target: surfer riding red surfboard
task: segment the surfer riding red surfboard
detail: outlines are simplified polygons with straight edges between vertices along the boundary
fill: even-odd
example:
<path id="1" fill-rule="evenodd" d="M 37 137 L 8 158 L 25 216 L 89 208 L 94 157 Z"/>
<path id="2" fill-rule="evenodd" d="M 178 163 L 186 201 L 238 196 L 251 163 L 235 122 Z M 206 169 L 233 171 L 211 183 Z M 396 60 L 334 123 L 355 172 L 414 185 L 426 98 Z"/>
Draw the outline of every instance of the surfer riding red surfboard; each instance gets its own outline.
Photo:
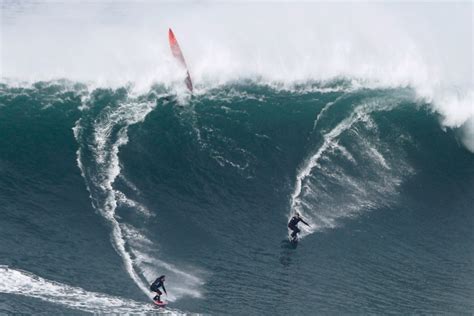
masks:
<path id="1" fill-rule="evenodd" d="M 162 275 L 156 279 L 150 286 L 150 291 L 151 291 L 157 294 L 153 297 L 153 301 L 157 306 L 164 307 L 168 304 L 167 303 L 161 300 L 161 295 L 163 294 L 160 290 L 160 286 L 167 296 L 167 292 L 164 284 L 165 282 L 165 275 Z"/>
<path id="2" fill-rule="evenodd" d="M 170 27 L 169 32 L 169 42 L 172 53 L 174 57 L 178 60 L 180 64 L 186 71 L 186 76 L 185 83 L 187 87 L 190 92 L 193 92 L 193 86 L 189 72 L 183 55 L 175 36 L 173 32 Z"/>

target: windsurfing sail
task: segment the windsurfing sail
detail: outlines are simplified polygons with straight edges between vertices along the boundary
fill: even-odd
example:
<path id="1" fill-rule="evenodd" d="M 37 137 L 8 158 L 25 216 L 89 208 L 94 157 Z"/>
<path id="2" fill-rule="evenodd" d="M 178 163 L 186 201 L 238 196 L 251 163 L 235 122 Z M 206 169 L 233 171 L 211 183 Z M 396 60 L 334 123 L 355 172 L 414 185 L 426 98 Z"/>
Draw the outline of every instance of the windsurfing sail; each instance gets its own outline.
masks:
<path id="1" fill-rule="evenodd" d="M 175 36 L 173 32 L 170 27 L 169 32 L 169 42 L 172 53 L 174 57 L 178 60 L 180 64 L 186 71 L 186 76 L 185 83 L 190 92 L 194 91 L 193 90 L 193 86 L 189 72 L 183 55 Z"/>

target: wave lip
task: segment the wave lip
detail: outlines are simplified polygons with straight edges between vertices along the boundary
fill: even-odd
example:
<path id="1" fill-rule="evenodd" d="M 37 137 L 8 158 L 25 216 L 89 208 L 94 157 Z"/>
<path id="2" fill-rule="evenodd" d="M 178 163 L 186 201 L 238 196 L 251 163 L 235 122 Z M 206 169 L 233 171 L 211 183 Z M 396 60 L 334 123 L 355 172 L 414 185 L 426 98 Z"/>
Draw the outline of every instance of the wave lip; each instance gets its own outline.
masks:
<path id="1" fill-rule="evenodd" d="M 185 75 L 175 62 L 169 50 L 166 34 L 169 26 L 180 32 L 182 48 L 187 52 L 187 60 L 198 90 L 244 79 L 255 79 L 268 84 L 277 82 L 288 84 L 310 81 L 326 81 L 337 77 L 352 78 L 385 87 L 413 86 L 419 95 L 437 101 L 434 109 L 443 116 L 447 127 L 458 127 L 474 115 L 472 108 L 473 81 L 472 76 L 472 3 L 401 4 L 361 3 L 330 4 L 326 3 L 230 4 L 217 3 L 174 5 L 159 3 L 122 3 L 115 6 L 115 12 L 111 12 L 107 4 L 99 2 L 84 7 L 76 0 L 66 4 L 22 3 L 19 7 L 13 0 L 3 5 L 1 78 L 14 78 L 33 81 L 63 78 L 105 85 L 123 86 L 129 82 L 146 89 L 158 82 L 169 87 L 181 83 Z M 190 16 L 201 16 L 197 24 Z M 103 12 L 107 12 L 107 22 L 103 22 Z M 241 16 L 245 16 L 246 23 L 242 24 Z M 64 23 L 64 17 L 68 17 L 68 23 Z"/>

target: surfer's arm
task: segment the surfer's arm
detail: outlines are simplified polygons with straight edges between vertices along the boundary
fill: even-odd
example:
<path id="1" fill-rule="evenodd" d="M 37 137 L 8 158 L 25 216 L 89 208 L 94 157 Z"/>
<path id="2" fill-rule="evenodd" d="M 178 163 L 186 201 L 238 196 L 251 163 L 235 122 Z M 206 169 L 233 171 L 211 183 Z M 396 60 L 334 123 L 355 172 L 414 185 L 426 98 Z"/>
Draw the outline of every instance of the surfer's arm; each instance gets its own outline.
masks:
<path id="1" fill-rule="evenodd" d="M 163 291 L 167 294 L 167 292 L 165 288 L 164 284 L 162 284 Z"/>
<path id="2" fill-rule="evenodd" d="M 301 218 L 301 222 L 305 224 L 305 225 L 309 227 L 310 225 L 302 219 Z"/>

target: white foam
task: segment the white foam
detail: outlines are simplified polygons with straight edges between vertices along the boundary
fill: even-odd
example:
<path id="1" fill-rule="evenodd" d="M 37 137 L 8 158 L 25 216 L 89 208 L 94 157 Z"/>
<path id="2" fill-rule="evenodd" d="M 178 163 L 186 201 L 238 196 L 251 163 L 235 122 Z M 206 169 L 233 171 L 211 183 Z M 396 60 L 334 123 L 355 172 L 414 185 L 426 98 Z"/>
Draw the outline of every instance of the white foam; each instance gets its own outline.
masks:
<path id="1" fill-rule="evenodd" d="M 339 144 L 337 142 L 333 144 L 334 149 L 336 149 L 340 151 L 343 155 L 346 158 L 350 161 L 355 164 L 357 164 L 356 160 L 354 158 L 350 152 L 343 146 Z"/>
<path id="2" fill-rule="evenodd" d="M 158 270 L 167 272 L 167 277 L 173 280 L 172 290 L 167 297 L 168 300 L 173 301 L 184 296 L 190 296 L 196 298 L 202 298 L 203 296 L 202 292 L 198 290 L 204 283 L 202 279 L 193 274 L 202 274 L 202 271 L 194 270 L 193 273 L 187 272 L 174 265 L 150 256 L 145 253 L 140 252 L 136 254 L 140 261 L 142 270 L 144 275 L 147 279 L 151 279 L 155 278 Z"/>
<path id="3" fill-rule="evenodd" d="M 354 216 L 361 210 L 385 203 L 383 199 L 389 200 L 391 195 L 396 191 L 396 187 L 400 182 L 398 174 L 386 174 L 391 170 L 383 156 L 375 148 L 372 144 L 353 128 L 356 123 L 363 123 L 365 128 L 373 132 L 377 130 L 375 123 L 370 119 L 369 114 L 374 111 L 384 111 L 392 109 L 401 100 L 395 99 L 373 99 L 355 107 L 348 117 L 343 120 L 323 136 L 323 142 L 315 152 L 310 154 L 309 158 L 303 163 L 296 176 L 295 187 L 291 197 L 289 219 L 296 210 L 308 221 L 311 227 L 301 225 L 302 237 L 324 228 L 333 228 L 337 226 L 337 219 Z M 371 177 L 375 176 L 376 180 L 366 181 L 364 175 L 355 178 L 345 172 L 343 168 L 331 161 L 329 154 L 335 155 L 337 150 L 345 158 L 353 164 L 358 164 L 356 158 L 343 146 L 338 144 L 340 135 L 349 129 L 358 140 L 358 152 L 370 157 L 383 167 L 376 169 L 377 165 L 371 165 Z M 327 183 L 336 183 L 347 192 L 335 202 L 333 196 L 336 192 L 330 192 L 317 180 L 322 177 L 332 179 Z M 323 158 L 330 163 L 331 169 L 322 166 L 320 162 Z M 400 161 L 398 172 L 409 169 Z M 315 118 L 318 123 L 321 118 L 321 113 Z M 328 111 L 327 106 L 321 111 Z M 365 165 L 371 161 L 364 161 Z M 312 178 L 316 182 L 312 184 Z M 314 173 L 317 168 L 318 174 Z"/>
<path id="4" fill-rule="evenodd" d="M 471 117 L 470 119 L 463 124 L 460 131 L 461 135 L 461 139 L 464 145 L 472 152 L 474 152 L 474 117 Z"/>
<path id="5" fill-rule="evenodd" d="M 435 110 L 442 115 L 444 126 L 457 128 L 466 125 L 474 115 L 473 97 L 472 2 L 456 3 L 255 3 L 180 2 L 175 4 L 145 1 L 116 4 L 112 15 L 108 2 L 97 1 L 83 5 L 78 0 L 65 3 L 42 3 L 34 1 L 23 3 L 21 11 L 14 4 L 2 6 L 2 58 L 1 77 L 32 81 L 65 78 L 87 82 L 97 86 L 122 86 L 130 82 L 137 91 L 148 91 L 151 84 L 158 82 L 171 89 L 185 90 L 179 68 L 170 54 L 167 39 L 167 28 L 173 27 L 187 60 L 198 95 L 219 85 L 246 79 L 280 88 L 290 88 L 301 83 L 346 78 L 353 79 L 353 84 L 365 87 L 390 87 L 411 86 L 415 88 L 419 96 L 433 102 Z M 462 136 L 472 141 L 474 134 L 467 126 Z"/>
<path id="6" fill-rule="evenodd" d="M 340 97 L 334 101 L 330 102 L 327 103 L 318 114 L 315 121 L 314 122 L 313 127 L 313 131 L 315 131 L 317 127 L 320 120 L 332 105 L 338 101 L 338 100 L 343 97 Z"/>
<path id="7" fill-rule="evenodd" d="M 370 151 L 373 155 L 373 156 L 383 167 L 387 169 L 391 169 L 389 165 L 387 163 L 385 159 L 381 153 L 374 147 L 370 147 Z"/>
<path id="8" fill-rule="evenodd" d="M 129 198 L 122 192 L 118 190 L 115 190 L 115 195 L 118 203 L 125 205 L 137 211 L 141 214 L 147 217 L 149 217 L 153 216 L 153 215 L 149 209 L 140 203 Z M 137 189 L 134 191 L 138 192 Z"/>
<path id="9" fill-rule="evenodd" d="M 295 188 L 291 198 L 291 204 L 289 218 L 292 216 L 295 211 L 299 212 L 303 217 L 309 219 L 307 220 L 311 227 L 302 226 L 302 232 L 301 236 L 303 237 L 315 231 L 321 227 L 311 220 L 312 216 L 308 214 L 300 207 L 301 201 L 300 197 L 302 190 L 302 184 L 305 179 L 310 176 L 312 171 L 317 165 L 319 160 L 324 152 L 333 145 L 333 140 L 346 130 L 356 121 L 357 117 L 356 115 L 352 115 L 340 123 L 332 130 L 324 136 L 324 141 L 322 145 L 315 154 L 310 157 L 297 174 Z"/>
<path id="10" fill-rule="evenodd" d="M 140 192 L 138 188 L 137 188 L 133 182 L 132 182 L 126 177 L 122 174 L 119 175 L 119 176 L 122 181 L 124 181 L 125 184 L 137 194 L 140 194 Z"/>
<path id="11" fill-rule="evenodd" d="M 98 177 L 101 179 L 101 183 L 94 183 L 102 188 L 107 195 L 103 204 L 95 204 L 97 210 L 108 220 L 112 227 L 112 235 L 113 245 L 122 258 L 126 269 L 131 277 L 137 285 L 145 294 L 150 295 L 149 287 L 143 281 L 136 271 L 134 265 L 134 261 L 125 246 L 126 242 L 122 227 L 117 220 L 115 216 L 115 210 L 117 206 L 117 200 L 115 191 L 112 185 L 116 178 L 120 173 L 120 169 L 118 157 L 119 147 L 128 142 L 127 129 L 129 125 L 142 121 L 145 117 L 153 108 L 153 103 L 145 103 L 137 104 L 132 102 L 120 105 L 117 111 L 109 112 L 94 124 L 95 144 L 94 153 L 96 153 L 98 168 L 102 174 Z M 115 125 L 121 122 L 125 122 L 127 124 L 119 130 L 116 142 L 106 147 L 106 143 L 110 141 L 111 132 Z"/>
<path id="12" fill-rule="evenodd" d="M 35 298 L 47 302 L 60 305 L 72 309 L 79 310 L 95 314 L 132 314 L 161 313 L 177 315 L 183 314 L 178 311 L 169 309 L 165 310 L 159 310 L 150 303 L 136 301 L 120 297 L 112 296 L 107 294 L 89 291 L 82 288 L 69 285 L 45 279 L 41 277 L 22 270 L 14 269 L 4 266 L 0 266 L 0 293 L 12 294 Z"/>
<path id="13" fill-rule="evenodd" d="M 137 285 L 147 296 L 151 295 L 148 286 L 156 277 L 158 273 L 162 274 L 166 271 L 179 275 L 179 279 L 169 277 L 173 282 L 168 287 L 170 291 L 169 301 L 173 301 L 184 295 L 194 295 L 197 291 L 196 287 L 200 286 L 202 282 L 198 277 L 193 277 L 175 267 L 169 270 L 158 271 L 156 265 L 150 269 L 146 266 L 147 260 L 146 252 L 156 252 L 156 248 L 150 239 L 146 237 L 144 232 L 128 223 L 121 222 L 115 212 L 119 202 L 127 205 L 148 216 L 152 213 L 141 204 L 128 198 L 123 192 L 114 189 L 113 185 L 121 170 L 118 154 L 120 147 L 128 142 L 127 130 L 129 126 L 143 121 L 148 113 L 152 111 L 155 106 L 155 102 L 134 102 L 132 98 L 114 107 L 105 107 L 95 120 L 91 131 L 87 130 L 88 134 L 93 132 L 93 146 L 89 145 L 87 139 L 83 139 L 81 133 L 83 128 L 81 125 L 82 119 L 78 120 L 74 128 L 74 134 L 80 146 L 92 150 L 95 160 L 91 166 L 93 175 L 89 176 L 82 158 L 81 147 L 78 151 L 78 165 L 85 180 L 94 207 L 111 225 L 113 246 L 122 259 L 128 274 Z M 132 189 L 137 192 L 138 190 L 129 180 L 127 185 L 132 185 Z M 101 189 L 99 194 L 93 194 L 97 189 Z M 144 274 L 145 266 L 150 273 Z M 180 289 L 185 286 L 190 288 L 186 290 Z"/>

